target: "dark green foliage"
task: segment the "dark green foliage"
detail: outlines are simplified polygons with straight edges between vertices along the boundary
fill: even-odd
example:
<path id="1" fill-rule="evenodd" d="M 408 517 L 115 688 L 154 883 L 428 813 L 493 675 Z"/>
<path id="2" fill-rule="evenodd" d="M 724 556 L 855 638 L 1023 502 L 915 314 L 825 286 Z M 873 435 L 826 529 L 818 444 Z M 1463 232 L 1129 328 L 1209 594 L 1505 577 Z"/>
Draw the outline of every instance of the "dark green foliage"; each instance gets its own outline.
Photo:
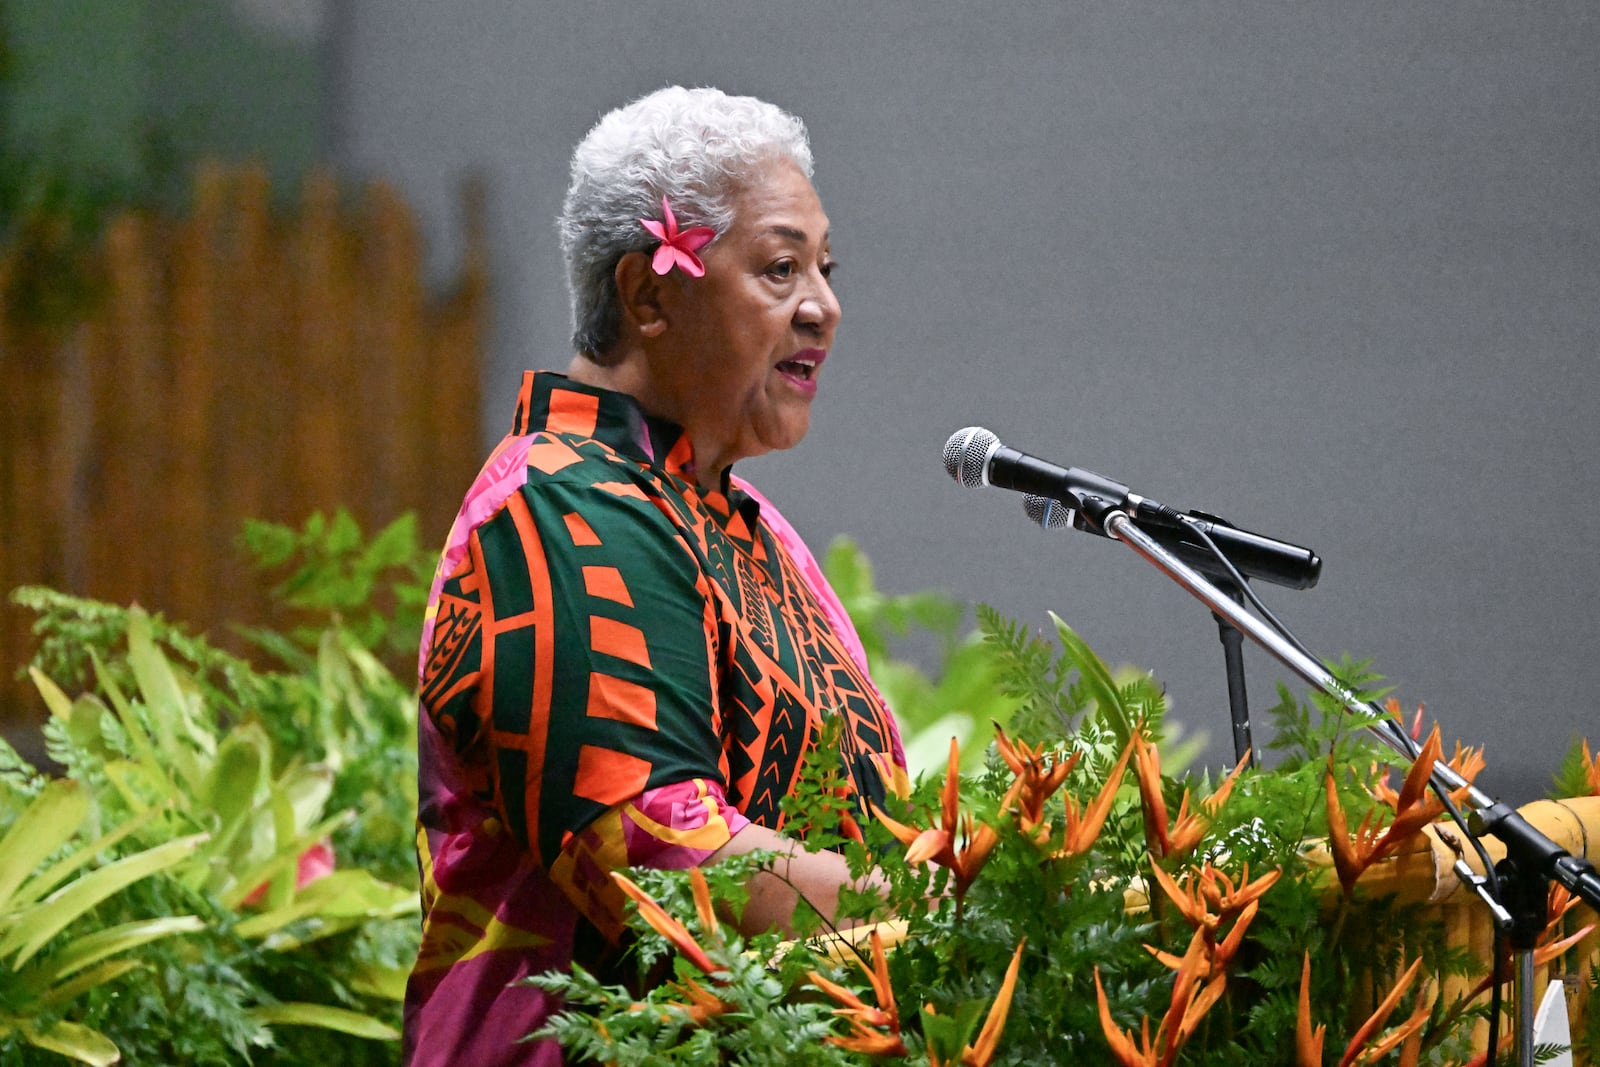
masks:
<path id="1" fill-rule="evenodd" d="M 91 825 L 104 833 L 158 802 L 119 851 L 135 851 L 196 830 L 209 835 L 192 862 L 134 883 L 106 899 L 44 948 L 43 959 L 100 929 L 162 916 L 196 916 L 202 928 L 153 940 L 121 954 L 139 967 L 91 986 L 60 1009 L 27 1011 L 34 1025 L 62 1018 L 114 1040 L 125 1062 L 159 1064 L 388 1064 L 394 1062 L 400 985 L 417 949 L 415 819 L 415 700 L 411 684 L 397 681 L 366 643 L 416 638 L 414 619 L 397 623 L 386 613 L 409 601 L 383 584 L 392 581 L 414 588 L 425 569 L 409 521 L 402 520 L 366 546 L 342 522 L 290 547 L 315 556 L 315 567 L 280 555 L 277 562 L 300 567 L 295 605 L 329 616 L 325 629 L 274 640 L 295 653 L 289 671 L 265 671 L 145 612 L 35 589 L 19 590 L 12 599 L 38 612 L 39 651 L 33 665 L 53 712 L 45 730 L 48 753 L 95 797 Z M 46 780 L 6 746 L 0 748 L 0 835 Z M 322 835 L 330 836 L 338 873 L 300 894 L 292 884 L 298 853 Z M 39 1055 L 0 1025 L 0 1063 Z M 327 900 L 285 925 L 273 909 L 313 898 Z M 283 1005 L 316 1025 L 267 1021 Z M 239 902 L 257 882 L 272 886 L 260 904 Z M 336 625 L 344 616 L 363 621 L 361 636 Z M 0 1017 L 8 1013 L 5 981 L 0 978 Z M 56 685 L 84 694 L 70 701 Z"/>
<path id="2" fill-rule="evenodd" d="M 873 862 L 890 886 L 889 906 L 908 926 L 887 959 L 908 1058 L 873 1061 L 923 1063 L 930 1047 L 949 1057 L 974 1038 L 1019 942 L 1026 945 L 996 1064 L 1111 1063 L 1095 991 L 1097 972 L 1115 1023 L 1137 1035 L 1144 1019 L 1157 1026 L 1173 991 L 1173 975 L 1146 946 L 1180 957 L 1195 934 L 1164 893 L 1144 907 L 1153 878 L 1134 772 L 1122 784 L 1100 837 L 1087 854 L 1062 860 L 1048 854 L 1060 844 L 1067 795 L 1081 812 L 1099 791 L 1129 735 L 1138 728 L 1159 741 L 1164 704 L 1158 685 L 1143 676 L 1119 684 L 1064 625 L 1055 645 L 986 609 L 979 609 L 986 642 L 1004 667 L 999 683 L 1020 705 L 1007 733 L 1080 753 L 1080 763 L 1044 810 L 1053 829 L 1043 845 L 1023 835 L 1000 803 L 1013 775 L 992 748 L 982 766 L 959 778 L 960 810 L 999 833 L 987 864 L 958 903 L 949 870 L 905 864 L 900 847 L 878 821 L 860 822 L 864 845 L 850 839 L 851 811 L 838 797 L 838 769 L 825 737 L 785 808 L 792 827 L 806 827 L 809 845 L 842 848 L 859 872 Z M 1162 862 L 1181 881 L 1207 856 L 1238 884 L 1277 870 L 1230 964 L 1226 990 L 1175 1060 L 1181 1067 L 1275 1067 L 1292 1061 L 1303 961 L 1309 956 L 1313 1023 L 1327 1027 L 1324 1056 L 1333 1063 L 1400 973 L 1418 958 L 1427 979 L 1480 976 L 1484 962 L 1448 944 L 1435 912 L 1390 898 L 1344 897 L 1329 866 L 1309 859 L 1307 848 L 1328 834 L 1324 781 L 1331 765 L 1352 825 L 1377 803 L 1363 785 L 1382 750 L 1352 718 L 1319 701 L 1303 706 L 1286 692 L 1274 715 L 1279 766 L 1242 773 L 1191 856 Z M 737 974 L 726 994 L 739 1008 L 700 1027 L 664 1004 L 682 994 L 659 990 L 642 1000 L 599 988 L 585 975 L 541 979 L 585 1010 L 551 1028 L 576 1049 L 617 1063 L 866 1063 L 868 1057 L 816 1042 L 819 1034 L 849 1035 L 832 1002 L 797 978 L 794 966 L 824 942 L 793 946 L 781 967 L 764 973 L 758 1000 L 753 970 Z M 1423 1025 L 1421 1063 L 1438 1067 L 1470 1059 L 1470 1029 L 1484 1009 L 1440 1000 Z M 908 801 L 888 801 L 888 815 L 915 828 L 939 825 L 943 770 L 917 782 Z M 1161 783 L 1171 818 L 1185 790 L 1193 811 L 1222 784 L 1201 772 Z M 674 916 L 693 915 L 682 874 L 650 874 L 642 880 Z M 1371 701 L 1378 679 L 1365 664 L 1347 661 L 1335 671 L 1341 683 Z M 657 962 L 671 955 L 666 942 L 638 923 L 643 961 Z M 874 1004 L 863 969 L 824 971 Z M 767 945 L 746 945 L 686 920 L 708 950 L 720 939 L 764 957 Z M 1398 1026 L 1416 1006 L 1420 983 L 1406 995 L 1382 1029 Z M 881 919 L 882 902 L 863 899 L 845 913 L 858 919 Z"/>
<path id="3" fill-rule="evenodd" d="M 317 511 L 299 529 L 261 521 L 247 522 L 242 541 L 264 573 L 290 571 L 272 591 L 277 600 L 300 613 L 305 621 L 289 630 L 300 655 L 274 640 L 275 634 L 259 635 L 294 666 L 306 666 L 305 656 L 316 649 L 326 630 L 336 627 L 379 656 L 416 656 L 433 563 L 418 547 L 416 516 L 409 513 L 389 524 L 367 542 L 356 520 L 342 508 L 330 518 Z"/>
<path id="4" fill-rule="evenodd" d="M 1549 796 L 1555 799 L 1593 795 L 1598 787 L 1590 776 L 1590 761 L 1585 759 L 1585 752 L 1589 750 L 1586 739 L 1574 738 L 1563 758 L 1559 769 L 1554 777 Z M 1600 758 L 1590 751 L 1591 759 Z"/>

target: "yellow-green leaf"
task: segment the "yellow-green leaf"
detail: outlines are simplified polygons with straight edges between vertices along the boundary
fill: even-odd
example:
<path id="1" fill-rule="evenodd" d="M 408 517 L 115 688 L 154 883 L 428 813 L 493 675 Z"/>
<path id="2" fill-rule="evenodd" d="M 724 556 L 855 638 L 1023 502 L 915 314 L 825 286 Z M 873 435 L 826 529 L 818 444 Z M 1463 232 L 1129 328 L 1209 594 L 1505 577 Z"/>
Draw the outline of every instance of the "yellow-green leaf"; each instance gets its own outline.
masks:
<path id="1" fill-rule="evenodd" d="M 1126 744 L 1131 737 L 1133 725 L 1129 720 L 1114 678 L 1102 660 L 1072 629 L 1062 618 L 1051 611 L 1050 615 L 1064 649 L 1068 653 L 1089 695 L 1099 706 L 1102 714 L 1115 733 L 1120 744 Z"/>
<path id="2" fill-rule="evenodd" d="M 97 986 L 108 982 L 130 971 L 145 968 L 145 964 L 138 959 L 108 961 L 80 973 L 75 977 L 48 989 L 39 999 L 38 1006 L 45 1010 L 55 1010 L 69 1003 L 78 996 Z"/>
<path id="3" fill-rule="evenodd" d="M 56 683 L 37 668 L 29 666 L 28 673 L 45 702 L 48 709 L 53 716 L 64 721 L 70 720 L 72 701 Z"/>
<path id="4" fill-rule="evenodd" d="M 132 706 L 99 656 L 91 649 L 90 654 L 98 683 L 107 696 L 128 737 L 138 764 L 150 778 L 154 779 L 164 797 L 175 800 L 180 798 L 176 788 L 167 775 L 166 762 L 157 752 L 151 739 L 139 718 L 138 711 Z"/>
<path id="5" fill-rule="evenodd" d="M 369 965 L 361 968 L 350 979 L 350 988 L 356 992 L 375 997 L 399 1002 L 403 1001 L 410 972 L 409 967 L 381 967 Z"/>
<path id="6" fill-rule="evenodd" d="M 172 666 L 153 640 L 148 614 L 136 607 L 129 611 L 128 634 L 128 661 L 150 713 L 152 726 L 158 737 L 164 758 L 181 774 L 191 795 L 198 795 L 203 786 L 202 775 L 193 746 L 197 743 L 207 748 L 214 738 L 195 721 L 189 710 L 189 696 L 184 691 Z"/>
<path id="7" fill-rule="evenodd" d="M 393 918 L 420 910 L 420 903 L 416 891 L 382 881 L 363 869 L 337 871 L 299 891 L 293 903 L 241 921 L 235 928 L 241 936 L 254 939 L 271 935 L 292 923 L 305 919 L 317 919 L 315 928 L 296 937 L 273 936 L 266 946 L 279 951 L 285 951 L 348 929 L 370 919 Z"/>
<path id="8" fill-rule="evenodd" d="M 23 913 L 16 924 L 0 940 L 0 958 L 17 952 L 14 969 L 18 969 L 63 928 L 105 899 L 130 884 L 179 862 L 205 840 L 206 834 L 177 839 L 113 862 L 73 881 Z"/>
<path id="9" fill-rule="evenodd" d="M 205 929 L 205 923 L 196 916 L 177 916 L 135 921 L 104 929 L 76 939 L 69 946 L 54 954 L 37 972 L 40 982 L 48 986 L 67 978 L 77 971 L 109 957 L 153 941 L 183 933 L 199 932 Z"/>
<path id="10" fill-rule="evenodd" d="M 48 783 L 11 826 L 0 841 L 0 911 L 4 911 L 23 881 L 35 873 L 42 862 L 75 835 L 90 811 L 91 799 L 87 790 L 74 780 L 58 779 Z"/>
<path id="11" fill-rule="evenodd" d="M 399 1040 L 400 1034 L 396 1029 L 369 1015 L 332 1006 L 299 1002 L 287 1002 L 278 1004 L 260 1006 L 250 1009 L 249 1014 L 258 1021 L 271 1025 L 298 1025 L 319 1027 L 357 1036 L 380 1040 Z"/>
<path id="12" fill-rule="evenodd" d="M 160 809 L 150 808 L 131 818 L 120 826 L 39 873 L 15 893 L 12 905 L 16 907 L 32 904 L 58 886 L 79 869 L 91 863 L 94 859 L 146 825 Z"/>
<path id="13" fill-rule="evenodd" d="M 32 1022 L 24 1020 L 18 1023 L 18 1031 L 33 1045 L 95 1067 L 107 1067 L 120 1061 L 121 1055 L 118 1046 L 103 1034 L 87 1026 L 66 1021 L 58 1021 L 42 1030 Z"/>
<path id="14" fill-rule="evenodd" d="M 265 861 L 227 872 L 216 891 L 220 901 L 228 908 L 238 910 L 245 898 L 264 882 L 268 882 L 286 869 L 294 869 L 297 865 L 300 854 L 313 844 L 353 821 L 356 813 L 347 809 L 324 820 L 297 837 L 280 844 L 272 856 Z"/>

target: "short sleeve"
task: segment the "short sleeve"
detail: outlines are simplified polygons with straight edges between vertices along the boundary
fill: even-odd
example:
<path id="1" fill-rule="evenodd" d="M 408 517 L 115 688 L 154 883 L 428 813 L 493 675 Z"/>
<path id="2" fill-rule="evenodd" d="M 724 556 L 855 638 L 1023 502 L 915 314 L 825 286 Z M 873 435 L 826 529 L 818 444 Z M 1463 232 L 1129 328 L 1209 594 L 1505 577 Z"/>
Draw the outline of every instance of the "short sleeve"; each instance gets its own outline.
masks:
<path id="1" fill-rule="evenodd" d="M 476 654 L 463 656 L 457 673 L 476 672 L 450 717 L 458 752 L 469 741 L 486 749 L 490 786 L 512 832 L 534 847 L 548 870 L 567 839 L 599 816 L 651 790 L 700 778 L 724 788 L 726 771 L 716 718 L 719 603 L 691 547 L 645 489 L 633 481 L 600 482 L 548 478 L 531 480 L 474 531 L 462 562 L 441 586 L 439 619 L 470 609 L 477 614 Z M 443 699 L 453 687 L 442 682 L 431 687 Z"/>

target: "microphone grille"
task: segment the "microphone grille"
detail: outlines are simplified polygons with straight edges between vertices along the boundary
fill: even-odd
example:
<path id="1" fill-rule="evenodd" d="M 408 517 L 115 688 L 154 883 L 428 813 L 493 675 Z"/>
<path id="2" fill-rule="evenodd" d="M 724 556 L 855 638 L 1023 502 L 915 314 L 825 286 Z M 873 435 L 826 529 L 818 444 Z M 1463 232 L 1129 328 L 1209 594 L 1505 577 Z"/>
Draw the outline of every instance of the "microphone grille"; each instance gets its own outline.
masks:
<path id="1" fill-rule="evenodd" d="M 1000 443 L 997 436 L 985 428 L 973 426 L 964 428 L 951 435 L 944 447 L 942 459 L 947 473 L 965 487 L 979 487 L 986 484 L 986 469 L 989 458 Z"/>
<path id="2" fill-rule="evenodd" d="M 1074 513 L 1073 509 L 1058 501 L 1039 495 L 1029 494 L 1023 498 L 1024 510 L 1030 520 L 1045 529 L 1069 528 L 1073 525 Z"/>

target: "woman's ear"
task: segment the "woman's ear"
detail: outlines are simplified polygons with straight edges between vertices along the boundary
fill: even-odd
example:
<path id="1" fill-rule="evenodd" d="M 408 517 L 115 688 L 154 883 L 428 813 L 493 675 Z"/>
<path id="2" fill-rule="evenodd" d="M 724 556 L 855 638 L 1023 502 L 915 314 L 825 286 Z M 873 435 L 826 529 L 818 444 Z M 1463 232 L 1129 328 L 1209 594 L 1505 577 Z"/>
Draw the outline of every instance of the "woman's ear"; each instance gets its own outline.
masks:
<path id="1" fill-rule="evenodd" d="M 651 257 L 643 252 L 635 251 L 624 254 L 615 268 L 614 277 L 621 311 L 625 320 L 631 323 L 641 336 L 652 338 L 660 336 L 668 326 L 661 299 L 663 278 L 651 268 Z"/>

